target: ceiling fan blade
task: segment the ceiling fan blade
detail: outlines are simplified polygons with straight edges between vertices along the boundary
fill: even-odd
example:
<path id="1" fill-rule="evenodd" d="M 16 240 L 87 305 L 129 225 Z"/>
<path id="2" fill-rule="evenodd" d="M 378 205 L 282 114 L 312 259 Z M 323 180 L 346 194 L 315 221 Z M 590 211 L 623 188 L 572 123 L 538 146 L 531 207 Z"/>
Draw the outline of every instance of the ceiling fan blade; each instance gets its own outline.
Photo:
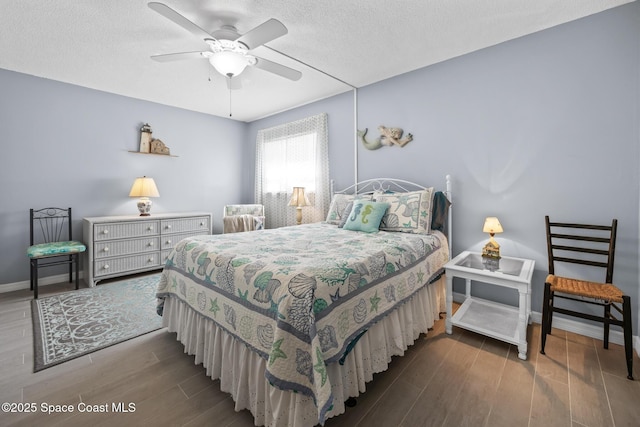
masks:
<path id="1" fill-rule="evenodd" d="M 198 59 L 206 58 L 201 51 L 195 51 L 193 52 L 186 52 L 166 54 L 156 55 L 151 56 L 151 60 L 152 59 L 159 62 L 170 62 L 183 60 Z"/>
<path id="2" fill-rule="evenodd" d="M 258 57 L 256 57 L 257 61 L 254 66 L 256 67 L 275 74 L 290 80 L 296 81 L 300 79 L 302 75 L 301 72 L 283 65 Z"/>
<path id="3" fill-rule="evenodd" d="M 190 32 L 203 39 L 207 39 L 212 37 L 209 33 L 168 6 L 162 3 L 156 2 L 148 2 L 148 7 Z"/>
<path id="4" fill-rule="evenodd" d="M 238 90 L 242 89 L 242 85 L 241 80 L 239 77 L 232 77 L 226 76 L 227 89 L 232 90 Z"/>
<path id="5" fill-rule="evenodd" d="M 278 20 L 271 18 L 243 35 L 236 40 L 242 43 L 250 50 L 269 42 L 288 33 L 287 28 Z"/>

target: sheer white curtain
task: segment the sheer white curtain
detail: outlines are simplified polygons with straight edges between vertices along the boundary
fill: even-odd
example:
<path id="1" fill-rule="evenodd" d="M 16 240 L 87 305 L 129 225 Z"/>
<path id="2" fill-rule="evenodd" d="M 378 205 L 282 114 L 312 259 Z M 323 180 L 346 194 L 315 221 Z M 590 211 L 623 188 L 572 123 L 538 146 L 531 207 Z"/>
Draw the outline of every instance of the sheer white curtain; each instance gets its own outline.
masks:
<path id="1" fill-rule="evenodd" d="M 296 208 L 287 205 L 295 187 L 304 187 L 311 205 L 302 208 L 303 224 L 325 220 L 330 201 L 327 113 L 317 115 L 286 124 L 258 131 L 256 143 L 256 164 L 255 201 L 265 206 L 266 228 L 275 228 L 295 224 Z"/>

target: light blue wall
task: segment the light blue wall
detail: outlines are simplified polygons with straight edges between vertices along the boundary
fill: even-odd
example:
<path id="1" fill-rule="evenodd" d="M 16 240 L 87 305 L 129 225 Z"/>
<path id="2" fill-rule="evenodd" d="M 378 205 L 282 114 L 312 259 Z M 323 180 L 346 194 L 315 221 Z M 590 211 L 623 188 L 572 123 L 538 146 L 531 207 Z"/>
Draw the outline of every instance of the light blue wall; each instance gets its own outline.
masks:
<path id="1" fill-rule="evenodd" d="M 633 298 L 634 313 L 638 313 L 639 180 L 640 26 L 640 4 L 634 3 L 618 8 L 396 77 L 358 90 L 358 128 L 369 128 L 371 137 L 377 136 L 377 126 L 400 127 L 414 135 L 414 140 L 403 148 L 386 147 L 373 151 L 358 147 L 358 179 L 391 176 L 443 187 L 445 174 L 452 174 L 454 191 L 454 255 L 468 248 L 479 249 L 489 238 L 481 232 L 485 216 L 499 216 L 505 232 L 497 237 L 505 255 L 533 258 L 536 262 L 533 295 L 533 310 L 541 311 L 542 287 L 547 268 L 544 215 L 560 220 L 608 223 L 614 216 L 620 220 L 614 281 Z M 330 151 L 345 159 L 341 167 L 332 167 L 331 177 L 342 183 L 351 183 L 353 174 L 352 128 L 346 125 L 353 106 L 351 96 L 323 101 L 250 124 L 248 142 L 251 148 L 257 129 L 287 122 L 312 113 L 326 111 L 333 134 L 330 140 Z M 487 287 L 478 292 L 510 303 L 517 302 L 515 295 Z M 332 124 L 333 119 L 345 125 Z"/>
<path id="2" fill-rule="evenodd" d="M 238 202 L 240 198 L 239 172 L 243 166 L 242 145 L 238 142 L 245 140 L 246 124 L 233 121 L 8 71 L 0 69 L 0 254 L 0 285 L 28 280 L 28 263 L 25 252 L 29 241 L 28 211 L 30 207 L 71 206 L 74 210 L 74 237 L 82 239 L 81 221 L 83 217 L 117 214 L 137 214 L 136 201 L 127 196 L 135 177 L 145 175 L 154 177 L 161 197 L 153 200 L 152 212 L 204 211 L 214 213 L 214 229 L 220 231 L 223 204 Z M 163 140 L 177 157 L 152 156 L 127 152 L 139 149 L 139 128 L 145 121 L 151 125 L 154 137 Z M 51 275 L 51 271 L 43 270 L 42 275 Z"/>

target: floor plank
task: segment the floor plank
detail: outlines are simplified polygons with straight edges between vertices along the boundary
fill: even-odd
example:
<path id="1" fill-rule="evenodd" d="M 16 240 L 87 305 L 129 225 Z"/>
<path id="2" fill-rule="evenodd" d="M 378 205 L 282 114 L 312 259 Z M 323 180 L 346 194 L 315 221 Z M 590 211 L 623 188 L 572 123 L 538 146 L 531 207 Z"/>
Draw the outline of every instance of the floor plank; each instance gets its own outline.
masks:
<path id="1" fill-rule="evenodd" d="M 640 380 L 631 381 L 622 376 L 614 375 L 607 373 L 603 373 L 604 382 L 610 401 L 612 414 L 616 427 L 627 426 L 638 426 L 640 418 Z"/>
<path id="2" fill-rule="evenodd" d="M 569 391 L 569 384 L 557 381 L 548 377 L 536 376 L 535 380 L 531 406 L 529 427 L 545 427 L 566 426 L 571 425 L 571 413 Z"/>
<path id="3" fill-rule="evenodd" d="M 531 398 L 533 390 L 535 374 L 535 358 L 531 361 L 532 357 L 530 355 L 527 361 L 523 361 L 518 358 L 518 352 L 517 347 L 511 346 L 507 356 L 504 368 L 500 377 L 500 381 L 492 401 L 492 406 L 485 425 L 495 427 L 524 427 L 528 426 L 531 407 Z M 528 353 L 531 354 L 531 348 Z"/>
<path id="4" fill-rule="evenodd" d="M 442 425 L 451 411 L 455 408 L 454 403 L 463 386 L 464 381 L 452 381 L 452 378 L 463 379 L 477 357 L 483 342 L 485 338 L 473 333 L 454 328 L 454 334 L 461 334 L 460 338 L 454 345 L 447 360 L 433 377 L 418 397 L 402 422 L 404 425 L 423 426 Z"/>
<path id="5" fill-rule="evenodd" d="M 463 426 L 478 426 L 485 425 L 490 414 L 505 365 L 510 345 L 488 338 L 485 339 L 479 352 L 465 379 L 463 386 L 454 404 L 456 410 L 449 413 L 443 425 L 452 427 Z"/>
<path id="6" fill-rule="evenodd" d="M 569 373 L 570 392 L 572 415 L 572 420 L 586 426 L 598 426 L 605 427 L 614 426 L 613 420 L 598 358 L 593 341 L 586 345 L 568 339 Z"/>

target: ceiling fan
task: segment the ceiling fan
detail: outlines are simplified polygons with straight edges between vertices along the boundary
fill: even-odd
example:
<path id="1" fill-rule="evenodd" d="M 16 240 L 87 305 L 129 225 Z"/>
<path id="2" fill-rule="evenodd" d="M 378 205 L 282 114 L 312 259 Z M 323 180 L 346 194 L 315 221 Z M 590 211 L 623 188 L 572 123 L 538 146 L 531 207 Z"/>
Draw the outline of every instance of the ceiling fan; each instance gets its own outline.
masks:
<path id="1" fill-rule="evenodd" d="M 188 59 L 206 58 L 215 69 L 226 78 L 229 88 L 237 88 L 239 84 L 232 83 L 232 79 L 242 73 L 247 66 L 252 66 L 294 81 L 298 80 L 303 76 L 301 72 L 278 63 L 250 54 L 249 51 L 288 33 L 288 29 L 279 21 L 272 18 L 241 36 L 233 26 L 226 25 L 216 31 L 209 33 L 167 5 L 157 2 L 151 2 L 147 5 L 153 10 L 202 39 L 209 45 L 210 50 L 205 51 L 185 52 L 157 55 L 150 56 L 152 59 L 161 62 L 165 62 Z"/>

